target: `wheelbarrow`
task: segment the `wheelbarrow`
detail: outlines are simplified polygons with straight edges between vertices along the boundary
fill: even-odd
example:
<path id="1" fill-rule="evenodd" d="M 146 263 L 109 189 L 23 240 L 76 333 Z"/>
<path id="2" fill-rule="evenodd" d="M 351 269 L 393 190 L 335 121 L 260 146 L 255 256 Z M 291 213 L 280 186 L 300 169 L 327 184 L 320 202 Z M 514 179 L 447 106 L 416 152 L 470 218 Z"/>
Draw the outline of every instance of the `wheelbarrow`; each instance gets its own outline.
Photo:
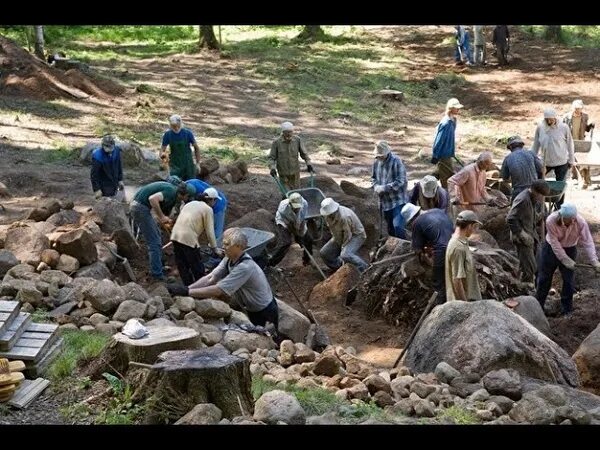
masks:
<path id="1" fill-rule="evenodd" d="M 246 236 L 248 244 L 246 251 L 252 258 L 256 258 L 261 257 L 270 241 L 275 238 L 275 234 L 270 232 L 260 230 L 248 227 L 242 227 L 241 230 Z"/>
<path id="2" fill-rule="evenodd" d="M 559 210 L 559 206 L 558 203 L 564 195 L 566 190 L 567 185 L 566 181 L 545 180 L 550 188 L 550 194 L 547 196 L 545 196 L 545 201 L 547 204 L 549 213 Z"/>

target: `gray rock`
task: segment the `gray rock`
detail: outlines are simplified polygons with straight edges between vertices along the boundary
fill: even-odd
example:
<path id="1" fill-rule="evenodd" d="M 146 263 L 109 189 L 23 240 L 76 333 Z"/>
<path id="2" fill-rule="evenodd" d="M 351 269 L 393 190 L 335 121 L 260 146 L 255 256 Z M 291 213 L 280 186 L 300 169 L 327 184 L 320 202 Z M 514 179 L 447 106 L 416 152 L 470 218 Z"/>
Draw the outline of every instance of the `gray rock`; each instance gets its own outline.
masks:
<path id="1" fill-rule="evenodd" d="M 108 324 L 113 326 L 118 330 L 120 331 L 123 327 L 124 326 L 124 322 L 119 321 L 111 320 Z M 172 322 L 170 325 L 172 326 Z"/>
<path id="2" fill-rule="evenodd" d="M 461 372 L 486 373 L 494 369 L 513 368 L 523 375 L 549 381 L 553 379 L 548 370 L 549 364 L 559 383 L 578 386 L 579 378 L 575 365 L 565 351 L 522 318 L 498 302 L 490 299 L 474 302 L 449 302 L 435 307 L 425 320 L 406 355 L 406 364 L 414 371 L 420 373 L 434 370 L 439 362 L 445 361 Z"/>
<path id="3" fill-rule="evenodd" d="M 493 403 L 499 406 L 502 411 L 502 414 L 507 414 L 512 408 L 515 403 L 513 400 L 507 397 L 503 396 L 491 396 L 488 401 L 488 402 Z"/>
<path id="4" fill-rule="evenodd" d="M 53 283 L 60 287 L 62 287 L 68 284 L 72 281 L 71 277 L 70 277 L 63 272 L 59 270 L 47 270 L 42 272 L 40 276 L 41 281 L 48 283 Z"/>
<path id="5" fill-rule="evenodd" d="M 59 326 L 59 330 L 62 332 L 75 330 L 79 330 L 79 328 L 73 323 L 67 323 Z"/>
<path id="6" fill-rule="evenodd" d="M 373 396 L 373 400 L 378 407 L 385 408 L 386 406 L 390 406 L 395 404 L 395 402 L 391 395 L 387 392 L 381 391 L 377 391 Z"/>
<path id="7" fill-rule="evenodd" d="M 59 316 L 68 314 L 77 307 L 77 302 L 67 302 L 49 312 L 48 316 L 53 317 L 59 317 Z"/>
<path id="8" fill-rule="evenodd" d="M 316 360 L 316 356 L 315 352 L 303 343 L 296 343 L 296 350 L 293 356 L 294 362 L 298 364 L 314 362 Z"/>
<path id="9" fill-rule="evenodd" d="M 504 414 L 505 414 L 501 407 L 497 404 L 493 402 L 488 401 L 485 405 L 485 409 L 489 411 L 496 417 L 498 417 Z"/>
<path id="10" fill-rule="evenodd" d="M 94 314 L 90 316 L 90 323 L 95 326 L 96 326 L 103 323 L 107 323 L 109 322 L 109 318 L 99 313 L 94 313 Z"/>
<path id="11" fill-rule="evenodd" d="M 452 394 L 460 396 L 462 398 L 466 398 L 484 387 L 481 383 L 467 383 L 461 379 L 463 377 L 456 377 L 452 382 L 450 386 L 450 391 Z"/>
<path id="12" fill-rule="evenodd" d="M 486 422 L 493 421 L 495 417 L 494 416 L 493 412 L 488 410 L 476 410 L 475 413 L 476 417 L 480 420 Z"/>
<path id="13" fill-rule="evenodd" d="M 556 409 L 555 416 L 555 421 L 560 422 L 567 419 L 571 421 L 573 424 L 580 425 L 589 425 L 592 419 L 591 415 L 584 410 L 578 407 L 574 406 L 562 406 Z"/>
<path id="14" fill-rule="evenodd" d="M 111 323 L 100 323 L 95 326 L 96 331 L 101 333 L 106 334 L 111 336 L 119 332 L 119 328 L 118 327 Z"/>
<path id="15" fill-rule="evenodd" d="M 219 423 L 222 417 L 222 412 L 218 407 L 210 403 L 205 404 L 198 404 L 190 411 L 176 422 L 175 425 L 210 425 Z"/>
<path id="16" fill-rule="evenodd" d="M 69 255 L 77 259 L 82 266 L 94 263 L 98 257 L 97 252 L 91 233 L 84 229 L 81 228 L 76 230 L 66 232 L 60 235 L 56 242 L 56 248 L 59 253 Z"/>
<path id="17" fill-rule="evenodd" d="M 231 307 L 226 303 L 222 301 L 218 300 L 210 299 L 204 300 L 195 300 L 195 311 L 201 316 L 205 319 L 217 319 L 229 317 L 232 311 Z"/>
<path id="18" fill-rule="evenodd" d="M 147 288 L 148 293 L 152 297 L 160 297 L 163 302 L 165 310 L 169 308 L 173 305 L 174 300 L 169 293 L 166 287 L 163 283 L 157 283 Z"/>
<path id="19" fill-rule="evenodd" d="M 130 283 L 125 284 L 122 288 L 126 295 L 126 299 L 131 300 L 137 301 L 143 303 L 147 303 L 151 298 L 144 288 L 137 284 L 133 282 L 128 282 Z"/>
<path id="20" fill-rule="evenodd" d="M 98 257 L 98 262 L 101 262 L 106 265 L 109 270 L 113 270 L 116 264 L 117 260 L 113 253 L 106 247 L 108 246 L 113 252 L 117 253 L 117 246 L 113 242 L 107 241 L 102 242 L 95 242 L 95 246 L 97 251 Z"/>
<path id="21" fill-rule="evenodd" d="M 565 405 L 567 402 L 567 396 L 564 389 L 562 387 L 554 385 L 545 385 L 536 390 L 532 391 L 531 394 L 536 396 L 542 399 L 551 405 L 555 407 L 559 407 Z"/>
<path id="22" fill-rule="evenodd" d="M 298 402 L 295 396 L 280 390 L 273 390 L 264 394 L 256 401 L 254 414 L 253 416 L 254 420 L 261 421 L 270 424 L 275 424 L 280 421 L 289 424 L 301 425 L 305 424 L 306 418 L 304 411 Z"/>
<path id="23" fill-rule="evenodd" d="M 16 300 L 24 303 L 28 303 L 35 307 L 42 305 L 42 293 L 34 288 L 24 287 L 19 290 L 16 296 Z"/>
<path id="24" fill-rule="evenodd" d="M 410 391 L 413 392 L 423 399 L 427 398 L 429 395 L 436 391 L 436 387 L 432 385 L 428 385 L 420 382 L 413 382 L 410 388 Z"/>
<path id="25" fill-rule="evenodd" d="M 404 398 L 395 403 L 392 410 L 396 413 L 400 413 L 406 416 L 411 416 L 415 414 L 415 412 L 412 401 L 406 398 Z"/>
<path id="26" fill-rule="evenodd" d="M 280 300 L 277 300 L 277 304 L 279 309 L 279 332 L 295 342 L 304 342 L 308 333 L 311 324 L 309 319 L 286 303 Z"/>
<path id="27" fill-rule="evenodd" d="M 427 400 L 420 399 L 414 403 L 414 409 L 416 417 L 435 417 L 435 409 L 434 404 Z"/>
<path id="28" fill-rule="evenodd" d="M 195 300 L 191 297 L 175 297 L 175 306 L 179 309 L 181 313 L 186 314 L 194 310 L 195 306 Z"/>
<path id="29" fill-rule="evenodd" d="M 145 326 L 148 327 L 156 327 L 173 326 L 173 322 L 167 319 L 163 318 L 158 318 L 148 321 Z"/>
<path id="30" fill-rule="evenodd" d="M 364 383 L 367 387 L 371 395 L 372 395 L 379 391 L 383 391 L 389 394 L 393 392 L 390 384 L 384 379 L 381 376 L 373 374 L 375 375 L 371 375 L 364 379 Z"/>
<path id="31" fill-rule="evenodd" d="M 487 422 L 486 425 L 517 425 L 518 423 L 513 420 L 507 415 L 504 415 L 499 417 L 495 420 L 490 422 Z"/>
<path id="32" fill-rule="evenodd" d="M 522 317 L 541 332 L 545 335 L 551 337 L 551 333 L 549 324 L 545 314 L 540 304 L 536 298 L 532 296 L 520 296 L 513 299 L 519 302 L 519 304 L 511 310 Z"/>
<path id="33" fill-rule="evenodd" d="M 468 400 L 472 402 L 484 402 L 488 400 L 490 396 L 489 392 L 485 389 L 479 389 L 468 397 Z"/>
<path id="34" fill-rule="evenodd" d="M 39 280 L 35 282 L 35 286 L 38 291 L 44 296 L 48 296 L 49 292 L 50 284 L 45 282 Z M 58 287 L 55 288 L 58 290 Z"/>
<path id="35" fill-rule="evenodd" d="M 236 325 L 252 325 L 252 323 L 246 315 L 242 312 L 234 310 L 232 310 L 228 323 Z"/>
<path id="36" fill-rule="evenodd" d="M 340 370 L 341 364 L 338 358 L 331 354 L 322 355 L 316 359 L 315 364 L 313 368 L 313 373 L 316 375 L 323 375 L 331 377 L 338 374 Z"/>
<path id="37" fill-rule="evenodd" d="M 54 300 L 55 306 L 59 306 L 66 303 L 75 302 L 76 304 L 84 301 L 83 288 L 79 287 L 71 287 L 67 286 L 58 290 L 57 294 Z"/>
<path id="38" fill-rule="evenodd" d="M 111 274 L 108 268 L 103 262 L 97 261 L 97 262 L 81 268 L 76 272 L 75 277 L 86 277 L 93 278 L 99 280 L 111 279 Z"/>
<path id="39" fill-rule="evenodd" d="M 540 425 L 541 424 L 550 424 L 554 422 L 554 408 L 541 398 L 530 393 L 526 393 L 519 402 L 516 403 L 509 413 L 509 417 L 513 420 L 519 423 L 524 423 Z"/>
<path id="40" fill-rule="evenodd" d="M 15 297 L 20 290 L 25 289 L 32 290 L 36 290 L 35 283 L 31 281 L 11 278 L 7 279 L 8 275 L 6 275 L 3 281 L 0 285 L 0 296 Z"/>
<path id="41" fill-rule="evenodd" d="M 249 333 L 233 330 L 228 330 L 225 334 L 222 340 L 222 344 L 231 352 L 241 348 L 245 348 L 252 352 L 259 348 L 267 348 L 269 349 L 276 348 L 276 345 L 270 337 L 254 333 Z"/>
<path id="42" fill-rule="evenodd" d="M 156 311 L 154 315 L 155 317 L 163 314 L 165 310 L 165 306 L 161 297 L 156 296 L 151 298 L 146 302 L 148 305 L 149 309 L 152 308 L 156 308 Z"/>
<path id="43" fill-rule="evenodd" d="M 19 261 L 12 252 L 1 248 L 0 253 L 0 276 L 4 276 L 10 269 L 19 264 Z"/>
<path id="44" fill-rule="evenodd" d="M 21 263 L 31 264 L 32 266 L 37 267 L 41 260 L 41 252 L 46 249 L 50 248 L 50 243 L 47 237 L 43 234 L 39 232 L 34 228 L 29 226 L 23 226 L 12 228 L 7 231 L 4 245 L 4 249 L 11 252 Z"/>
<path id="45" fill-rule="evenodd" d="M 339 418 L 335 412 L 330 411 L 320 416 L 311 416 L 306 419 L 306 425 L 339 425 Z"/>
<path id="46" fill-rule="evenodd" d="M 32 220 L 38 222 L 45 221 L 52 215 L 60 211 L 60 202 L 53 198 L 43 198 L 38 201 L 36 207 L 29 211 L 26 219 Z"/>
<path id="47" fill-rule="evenodd" d="M 127 320 L 134 318 L 143 318 L 146 312 L 148 305 L 144 303 L 137 302 L 132 300 L 125 300 L 118 306 L 117 310 L 113 316 L 113 319 L 118 321 L 127 322 Z"/>
<path id="48" fill-rule="evenodd" d="M 482 379 L 483 384 L 489 393 L 496 395 L 500 395 L 508 397 L 514 400 L 519 400 L 522 395 L 521 380 L 518 372 L 513 369 L 502 369 L 488 372 Z"/>
<path id="49" fill-rule="evenodd" d="M 30 281 L 40 276 L 35 273 L 35 268 L 31 265 L 26 263 L 22 263 L 14 266 L 7 271 L 7 274 L 11 277 L 17 279 L 26 280 Z"/>
<path id="50" fill-rule="evenodd" d="M 220 342 L 223 338 L 223 332 L 216 327 L 207 324 L 199 323 L 198 321 L 194 321 L 196 324 L 196 326 L 192 328 L 195 329 L 200 335 L 202 342 L 208 346 L 212 346 Z M 186 323 L 190 322 L 186 319 Z"/>
<path id="51" fill-rule="evenodd" d="M 118 230 L 125 229 L 131 233 L 131 229 L 127 215 L 126 205 L 112 198 L 103 197 L 94 203 L 92 217 L 96 217 L 101 230 L 105 233 L 109 235 Z"/>
<path id="52" fill-rule="evenodd" d="M 436 367 L 434 372 L 436 376 L 440 381 L 448 384 L 455 378 L 460 376 L 460 372 L 444 361 L 438 363 Z"/>
<path id="53" fill-rule="evenodd" d="M 35 306 L 34 308 L 31 304 L 25 303 L 26 304 L 22 304 L 21 307 L 20 311 L 26 313 L 33 313 L 35 310 Z"/>
<path id="54" fill-rule="evenodd" d="M 82 214 L 72 209 L 68 210 L 62 210 L 55 213 L 46 219 L 46 222 L 51 224 L 57 227 L 60 226 L 71 224 L 75 225 L 79 224 Z"/>
<path id="55" fill-rule="evenodd" d="M 80 267 L 79 261 L 75 258 L 68 255 L 64 254 L 60 256 L 56 268 L 58 270 L 67 273 L 65 274 L 70 274 L 76 272 Z"/>
<path id="56" fill-rule="evenodd" d="M 574 354 L 573 357 L 580 375 L 583 386 L 592 389 L 600 389 L 600 323 L 585 339 Z"/>
<path id="57" fill-rule="evenodd" d="M 95 244 L 103 240 L 102 232 L 99 226 L 92 220 L 89 220 L 83 224 L 82 229 L 83 229 L 89 232 L 92 237 L 92 241 L 93 240 Z"/>
<path id="58" fill-rule="evenodd" d="M 95 309 L 103 313 L 110 313 L 116 309 L 125 299 L 125 294 L 122 288 L 109 280 L 101 280 L 87 285 L 83 292 L 85 300 L 89 301 Z M 143 315 L 137 316 L 138 317 L 142 317 Z"/>

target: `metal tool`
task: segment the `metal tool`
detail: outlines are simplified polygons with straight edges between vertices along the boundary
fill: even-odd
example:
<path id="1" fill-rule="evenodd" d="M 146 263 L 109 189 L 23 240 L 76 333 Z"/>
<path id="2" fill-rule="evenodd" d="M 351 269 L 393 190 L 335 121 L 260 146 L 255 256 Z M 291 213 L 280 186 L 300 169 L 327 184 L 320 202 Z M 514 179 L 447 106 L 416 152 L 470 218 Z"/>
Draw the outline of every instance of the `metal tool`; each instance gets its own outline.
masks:
<path id="1" fill-rule="evenodd" d="M 304 252 L 309 258 L 313 266 L 317 269 L 321 276 L 323 280 L 327 279 L 326 275 L 324 273 L 310 252 L 299 242 L 300 247 L 301 247 Z"/>
<path id="2" fill-rule="evenodd" d="M 99 241 L 124 267 L 131 281 L 135 282 L 136 281 L 136 277 L 133 271 L 127 258 L 121 256 L 114 252 L 111 247 L 107 245 L 104 241 Z"/>

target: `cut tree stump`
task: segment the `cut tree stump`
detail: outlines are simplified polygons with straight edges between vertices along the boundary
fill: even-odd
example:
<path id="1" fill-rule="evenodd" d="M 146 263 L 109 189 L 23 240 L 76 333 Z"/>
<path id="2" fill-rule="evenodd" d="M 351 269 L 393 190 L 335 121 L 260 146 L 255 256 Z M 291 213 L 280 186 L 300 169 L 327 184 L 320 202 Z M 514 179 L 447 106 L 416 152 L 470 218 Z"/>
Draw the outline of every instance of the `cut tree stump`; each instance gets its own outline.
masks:
<path id="1" fill-rule="evenodd" d="M 401 101 L 403 100 L 404 96 L 403 92 L 395 90 L 385 89 L 378 91 L 379 95 L 383 98 L 388 100 Z"/>
<path id="2" fill-rule="evenodd" d="M 147 400 L 145 405 L 146 413 L 144 423 L 149 424 L 174 423 L 200 403 L 213 403 L 223 412 L 223 417 L 230 419 L 237 416 L 251 416 L 253 412 L 253 399 L 251 391 L 251 377 L 249 360 L 230 354 L 222 348 L 207 348 L 193 351 L 168 351 L 159 356 L 160 362 L 153 365 L 145 381 L 133 397 Z"/>

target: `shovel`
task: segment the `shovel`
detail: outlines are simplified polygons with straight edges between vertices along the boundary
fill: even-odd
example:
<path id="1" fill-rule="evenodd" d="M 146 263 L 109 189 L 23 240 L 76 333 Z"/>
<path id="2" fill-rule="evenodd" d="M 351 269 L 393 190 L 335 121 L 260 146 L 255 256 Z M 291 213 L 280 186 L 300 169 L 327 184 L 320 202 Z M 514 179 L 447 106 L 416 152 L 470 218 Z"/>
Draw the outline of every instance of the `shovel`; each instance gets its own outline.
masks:
<path id="1" fill-rule="evenodd" d="M 327 278 L 322 270 L 315 260 L 311 253 L 300 243 L 299 244 L 300 246 L 305 253 L 309 258 L 312 264 L 318 271 L 323 279 L 323 280 L 327 279 Z"/>
<path id="2" fill-rule="evenodd" d="M 130 280 L 134 282 L 136 281 L 136 277 L 133 271 L 127 258 L 123 257 L 119 255 L 111 249 L 111 247 L 107 245 L 104 241 L 100 241 L 103 246 L 122 264 L 126 271 Z"/>

